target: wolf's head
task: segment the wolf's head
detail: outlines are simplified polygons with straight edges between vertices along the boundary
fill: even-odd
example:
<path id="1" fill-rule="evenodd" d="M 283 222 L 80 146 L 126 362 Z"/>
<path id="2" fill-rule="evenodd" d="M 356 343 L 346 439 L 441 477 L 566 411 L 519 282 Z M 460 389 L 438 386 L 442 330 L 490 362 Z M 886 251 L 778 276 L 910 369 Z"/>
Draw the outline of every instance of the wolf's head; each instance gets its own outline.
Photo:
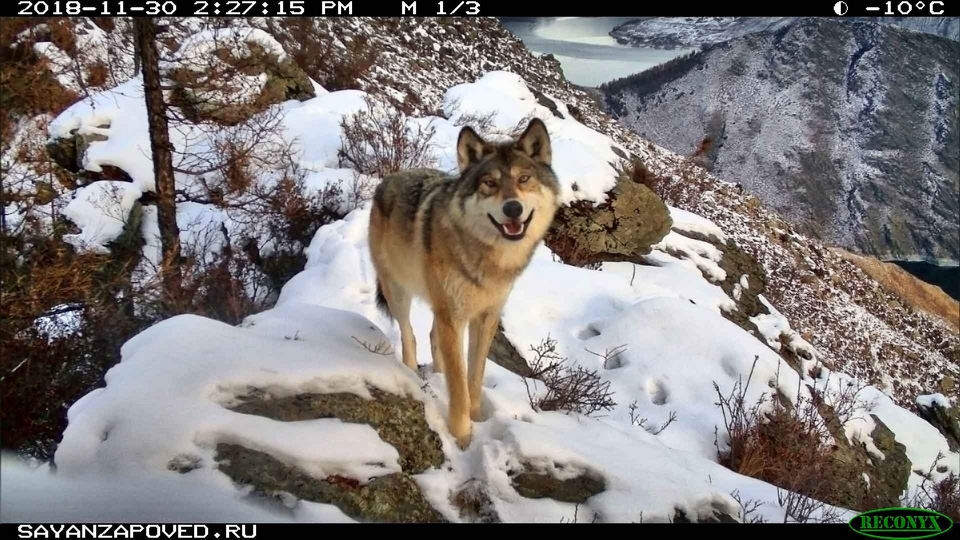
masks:
<path id="1" fill-rule="evenodd" d="M 517 242 L 525 239 L 537 242 L 545 235 L 557 210 L 560 187 L 551 165 L 552 159 L 551 143 L 545 124 L 539 119 L 533 118 L 524 132 L 515 140 L 504 143 L 491 143 L 484 140 L 470 127 L 464 127 L 459 134 L 457 146 L 458 165 L 461 173 L 460 202 L 459 206 L 469 230 L 480 239 L 491 243 L 496 241 Z"/>

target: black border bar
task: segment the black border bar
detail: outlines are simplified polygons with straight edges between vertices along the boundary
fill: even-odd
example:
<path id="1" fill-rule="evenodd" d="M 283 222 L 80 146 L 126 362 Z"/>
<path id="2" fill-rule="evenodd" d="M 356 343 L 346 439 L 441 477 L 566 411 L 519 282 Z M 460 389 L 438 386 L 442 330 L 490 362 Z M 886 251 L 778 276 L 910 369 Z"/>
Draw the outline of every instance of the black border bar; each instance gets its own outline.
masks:
<path id="1" fill-rule="evenodd" d="M 622 0 L 8 0 L 0 7 L 2 16 L 29 16 L 33 17 L 72 16 L 244 17 L 341 17 L 348 16 L 401 17 L 451 16 L 462 17 L 670 17 L 725 17 L 742 16 L 765 17 L 951 17 L 959 15 L 958 0 L 817 0 L 813 2 L 707 2 L 676 0 L 665 2 L 640 3 Z"/>
<path id="2" fill-rule="evenodd" d="M 421 535 L 432 532 L 448 535 L 454 530 L 473 527 L 495 527 L 504 531 L 512 528 L 521 533 L 534 534 L 537 528 L 560 527 L 568 530 L 572 523 L 507 523 L 485 524 L 453 523 L 426 524 L 408 523 L 289 523 L 228 524 L 218 523 L 194 524 L 137 524 L 129 523 L 115 524 L 9 523 L 0 524 L 0 530 L 5 538 L 32 539 L 72 538 L 87 539 L 138 539 L 243 540 L 283 538 L 287 537 L 320 538 L 331 534 L 356 535 L 358 528 L 377 528 L 387 533 L 403 528 Z M 862 540 L 866 539 L 845 523 L 820 524 L 812 523 L 772 523 L 752 524 L 730 523 L 583 523 L 594 527 L 634 529 L 627 534 L 661 534 L 674 535 L 687 528 L 686 534 L 733 534 L 745 540 L 755 538 L 769 540 L 773 534 L 778 540 L 809 539 L 811 535 L 820 535 L 826 538 Z"/>

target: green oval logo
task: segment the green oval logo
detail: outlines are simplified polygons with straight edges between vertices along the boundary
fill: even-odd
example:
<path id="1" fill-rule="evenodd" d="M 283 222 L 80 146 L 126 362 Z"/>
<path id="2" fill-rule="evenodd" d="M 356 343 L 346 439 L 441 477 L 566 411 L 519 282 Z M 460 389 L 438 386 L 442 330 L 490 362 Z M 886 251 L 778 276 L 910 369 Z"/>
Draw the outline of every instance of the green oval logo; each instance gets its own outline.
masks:
<path id="1" fill-rule="evenodd" d="M 943 534 L 952 528 L 953 522 L 948 516 L 932 510 L 916 508 L 900 508 L 887 508 L 871 510 L 854 516 L 848 523 L 855 532 L 868 537 L 886 540 L 912 540 L 929 538 Z"/>

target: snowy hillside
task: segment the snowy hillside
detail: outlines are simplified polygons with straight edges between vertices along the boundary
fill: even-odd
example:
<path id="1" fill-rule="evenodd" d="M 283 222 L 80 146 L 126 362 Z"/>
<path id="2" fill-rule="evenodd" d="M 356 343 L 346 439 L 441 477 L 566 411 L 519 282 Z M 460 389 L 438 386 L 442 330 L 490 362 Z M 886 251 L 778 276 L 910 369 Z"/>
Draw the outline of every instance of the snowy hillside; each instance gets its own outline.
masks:
<path id="1" fill-rule="evenodd" d="M 617 26 L 610 33 L 619 43 L 637 46 L 650 46 L 660 48 L 683 47 L 698 47 L 704 45 L 712 45 L 752 33 L 777 30 L 796 22 L 797 17 L 679 17 L 672 18 L 653 17 L 640 17 Z M 960 39 L 960 22 L 956 18 L 944 17 L 850 17 L 838 18 L 828 17 L 837 21 L 876 22 L 896 26 L 910 30 L 945 37 L 956 41 Z"/>
<path id="2" fill-rule="evenodd" d="M 664 73 L 629 78 L 608 88 L 608 102 L 621 121 L 657 143 L 683 155 L 703 154 L 700 158 L 716 176 L 737 183 L 804 230 L 830 244 L 887 260 L 922 260 L 954 266 L 960 258 L 958 183 L 958 87 L 960 43 L 877 24 L 803 19 L 777 29 L 724 42 L 694 56 L 663 67 Z M 919 60 L 902 63 L 904 56 Z"/>
<path id="3" fill-rule="evenodd" d="M 56 475 L 5 468 L 0 500 L 4 520 L 39 521 L 73 515 L 110 521 L 121 507 L 142 519 L 185 521 L 178 507 L 194 516 L 202 500 L 211 518 L 294 521 L 584 521 L 613 522 L 789 520 L 789 495 L 772 483 L 726 467 L 728 413 L 717 401 L 741 389 L 744 404 L 775 415 L 786 408 L 826 429 L 825 440 L 843 457 L 829 460 L 850 488 L 885 501 L 909 500 L 921 484 L 960 473 L 960 453 L 939 429 L 916 414 L 917 408 L 957 408 L 958 391 L 941 383 L 960 374 L 956 358 L 960 337 L 941 321 L 897 302 L 866 276 L 726 184 L 619 126 L 568 84 L 549 60 L 535 59 L 493 20 L 406 20 L 395 22 L 348 18 L 312 21 L 341 47 L 363 41 L 383 52 L 352 88 L 334 89 L 309 79 L 312 95 L 284 100 L 260 112 L 280 127 L 254 156 L 267 164 L 274 149 L 291 147 L 292 162 L 258 168 L 257 186 L 274 187 L 294 168 L 311 194 L 336 193 L 334 204 L 345 216 L 319 228 L 309 241 L 306 266 L 283 286 L 271 307 L 233 325 L 195 314 L 161 320 L 127 341 L 102 385 L 69 406 L 67 426 L 55 454 Z M 422 367 L 416 374 L 399 362 L 400 331 L 375 309 L 373 273 L 366 239 L 370 188 L 379 180 L 344 164 L 342 120 L 357 113 L 400 117 L 407 132 L 430 133 L 427 157 L 434 167 L 453 170 L 455 139 L 462 124 L 485 119 L 484 136 L 507 136 L 532 115 L 547 123 L 565 205 L 590 208 L 613 204 L 623 165 L 638 159 L 658 180 L 673 223 L 668 234 L 633 262 L 604 262 L 595 269 L 572 266 L 545 245 L 519 279 L 502 314 L 502 336 L 540 377 L 524 377 L 491 360 L 485 372 L 483 416 L 470 447 L 460 451 L 446 428 L 445 378 L 430 371 L 430 310 L 415 303 L 413 317 Z M 141 273 L 149 277 L 160 256 L 142 81 L 135 75 L 77 102 L 55 117 L 24 125 L 20 134 L 73 142 L 86 184 L 66 189 L 36 213 L 60 208 L 77 229 L 68 238 L 78 249 L 110 254 L 137 207 L 144 214 L 133 234 L 145 242 Z M 213 256 L 251 234 L 246 206 L 215 204 L 203 198 L 220 178 L 177 172 L 178 218 L 184 251 Z M 552 368 L 588 377 L 601 408 L 578 412 L 543 405 L 556 397 L 546 375 Z M 227 127 L 187 122 L 170 131 L 177 155 L 211 156 Z M 243 33 L 284 58 L 295 56 L 297 39 L 254 19 L 259 31 Z M 855 511 L 838 503 L 814 507 L 806 519 L 849 518 Z M 205 35 L 185 20 L 175 30 L 202 50 Z M 264 257 L 274 249 L 272 230 L 252 228 Z M 130 484 L 156 481 L 157 493 L 130 493 Z M 97 510 L 84 515 L 76 493 Z M 30 503 L 52 495 L 64 505 Z M 13 208 L 11 220 L 28 219 Z"/>

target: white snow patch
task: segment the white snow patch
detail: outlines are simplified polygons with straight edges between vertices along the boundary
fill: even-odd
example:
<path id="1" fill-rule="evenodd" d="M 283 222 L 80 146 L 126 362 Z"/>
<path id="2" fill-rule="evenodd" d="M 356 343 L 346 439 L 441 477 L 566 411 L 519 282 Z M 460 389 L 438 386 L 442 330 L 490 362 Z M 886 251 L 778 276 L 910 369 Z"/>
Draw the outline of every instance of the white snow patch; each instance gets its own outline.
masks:
<path id="1" fill-rule="evenodd" d="M 933 393 L 935 394 L 919 395 L 916 399 L 917 405 L 924 408 L 933 408 L 936 404 L 945 409 L 949 409 L 951 405 L 948 399 L 941 393 Z"/>
<path id="2" fill-rule="evenodd" d="M 718 264 L 722 259 L 723 254 L 717 247 L 707 242 L 690 238 L 671 230 L 654 248 L 669 253 L 676 253 L 696 264 L 709 280 L 715 282 L 723 282 L 726 278 L 726 273 Z"/>
<path id="3" fill-rule="evenodd" d="M 599 203 L 605 201 L 606 194 L 615 184 L 618 174 L 611 164 L 621 160 L 612 147 L 620 148 L 612 139 L 588 128 L 570 117 L 558 118 L 547 108 L 539 104 L 521 77 L 501 70 L 487 73 L 473 83 L 460 84 L 449 89 L 444 97 L 444 110 L 448 118 L 455 123 L 464 115 L 493 115 L 494 129 L 492 133 L 480 134 L 496 141 L 515 130 L 524 128 L 529 118 L 536 117 L 544 121 L 550 135 L 554 168 L 562 185 L 561 202 L 568 203 L 578 200 L 586 200 Z"/>
<path id="4" fill-rule="evenodd" d="M 64 216 L 81 228 L 81 233 L 64 235 L 63 240 L 81 249 L 99 253 L 110 253 L 106 244 L 118 238 L 122 233 L 130 212 L 142 193 L 138 187 L 128 182 L 116 181 L 98 181 L 75 191 L 75 198 L 64 208 Z"/>
<path id="5" fill-rule="evenodd" d="M 671 206 L 667 206 L 673 222 L 672 228 L 682 231 L 703 234 L 701 235 L 711 236 L 726 244 L 727 238 L 721 228 L 711 221 L 703 217 L 688 211 Z"/>
<path id="6" fill-rule="evenodd" d="M 178 50 L 177 58 L 180 62 L 199 63 L 213 56 L 217 49 L 225 48 L 240 56 L 249 56 L 252 52 L 249 44 L 254 44 L 263 49 L 265 53 L 276 56 L 278 61 L 284 61 L 287 56 L 281 44 L 271 34 L 253 27 L 234 27 L 205 30 L 192 35 L 185 39 Z"/>
<path id="7" fill-rule="evenodd" d="M 91 142 L 85 152 L 81 164 L 84 169 L 95 172 L 102 172 L 102 166 L 109 165 L 123 170 L 132 178 L 134 186 L 145 192 L 155 190 L 152 157 L 142 83 L 139 77 L 108 91 L 93 95 L 70 106 L 49 125 L 48 132 L 52 138 L 69 138 L 76 134 L 105 136 L 108 140 Z"/>
<path id="8" fill-rule="evenodd" d="M 189 522 L 204 523 L 244 523 L 303 522 L 315 521 L 316 510 L 306 509 L 286 515 L 273 511 L 264 504 L 244 500 L 217 485 L 210 485 L 193 476 L 143 470 L 115 476 L 94 476 L 82 478 L 68 478 L 52 472 L 46 467 L 31 468 L 6 451 L 1 457 L 3 481 L 0 485 L 0 512 L 5 522 L 38 523 L 42 522 L 65 523 L 159 523 L 172 524 Z M 323 522 L 352 521 L 333 505 L 315 505 L 323 508 Z"/>

